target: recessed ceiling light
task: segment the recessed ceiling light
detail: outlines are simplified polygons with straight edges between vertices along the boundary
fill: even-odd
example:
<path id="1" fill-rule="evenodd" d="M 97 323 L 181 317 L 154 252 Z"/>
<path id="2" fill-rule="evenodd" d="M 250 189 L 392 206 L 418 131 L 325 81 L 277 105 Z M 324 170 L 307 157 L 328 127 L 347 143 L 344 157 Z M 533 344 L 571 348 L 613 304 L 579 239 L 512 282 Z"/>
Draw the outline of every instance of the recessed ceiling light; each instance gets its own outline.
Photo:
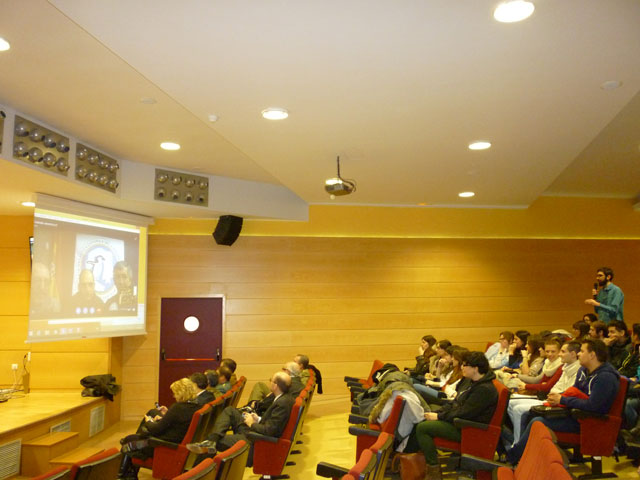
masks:
<path id="1" fill-rule="evenodd" d="M 470 144 L 469 144 L 468 148 L 471 150 L 483 150 L 487 149 L 491 147 L 491 143 L 486 141 L 478 141 Z"/>
<path id="2" fill-rule="evenodd" d="M 140 103 L 148 105 L 156 104 L 157 102 L 158 101 L 154 98 L 150 97 L 144 97 L 140 99 Z"/>
<path id="3" fill-rule="evenodd" d="M 23 201 L 25 202 L 21 202 L 21 205 L 25 207 L 35 207 L 35 203 L 31 201 Z"/>
<path id="4" fill-rule="evenodd" d="M 10 49 L 10 43 L 6 40 L 4 38 L 0 37 L 0 51 L 6 51 Z"/>
<path id="5" fill-rule="evenodd" d="M 469 198 L 475 196 L 475 193 L 473 192 L 468 191 L 466 192 L 460 192 L 458 195 L 459 197 L 464 198 Z"/>
<path id="6" fill-rule="evenodd" d="M 208 117 L 209 122 L 216 122 L 218 120 L 218 116 L 214 114 L 209 114 Z"/>
<path id="7" fill-rule="evenodd" d="M 173 142 L 164 142 L 160 145 L 162 149 L 172 151 L 178 150 L 182 147 L 178 144 Z"/>
<path id="8" fill-rule="evenodd" d="M 535 7 L 533 3 L 525 0 L 511 0 L 499 4 L 494 11 L 494 19 L 503 23 L 512 23 L 521 21 L 527 18 L 533 14 Z"/>
<path id="9" fill-rule="evenodd" d="M 600 86 L 600 88 L 606 91 L 609 91 L 614 90 L 618 88 L 622 85 L 622 82 L 618 80 L 611 80 L 603 82 Z"/>
<path id="10" fill-rule="evenodd" d="M 286 119 L 289 115 L 287 110 L 282 108 L 276 108 L 272 107 L 266 109 L 262 111 L 262 115 L 265 119 L 274 120 L 279 120 Z"/>

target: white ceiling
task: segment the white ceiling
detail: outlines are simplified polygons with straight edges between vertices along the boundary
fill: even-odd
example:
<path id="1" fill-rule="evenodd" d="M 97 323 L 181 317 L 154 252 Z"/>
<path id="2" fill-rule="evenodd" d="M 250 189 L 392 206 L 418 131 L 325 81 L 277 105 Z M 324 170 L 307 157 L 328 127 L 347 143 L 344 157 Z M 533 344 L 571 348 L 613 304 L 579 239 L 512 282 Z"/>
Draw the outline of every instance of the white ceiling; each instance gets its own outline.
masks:
<path id="1" fill-rule="evenodd" d="M 341 155 L 343 176 L 358 180 L 358 192 L 333 202 L 381 205 L 432 205 L 526 207 L 542 194 L 634 198 L 640 191 L 640 2 L 636 0 L 535 0 L 535 15 L 520 24 L 499 24 L 492 17 L 495 0 L 316 1 L 112 0 L 5 0 L 0 3 L 0 35 L 12 43 L 11 51 L 0 53 L 0 103 L 39 119 L 117 158 L 207 174 L 282 185 L 308 203 L 330 202 L 322 187 L 325 179 L 335 174 L 335 155 Z M 78 195 L 56 180 L 40 183 L 30 169 L 4 163 L 0 186 L 8 194 L 0 198 L 0 212 L 15 213 L 16 199 L 34 189 L 49 189 L 48 193 L 82 197 L 88 187 L 78 186 Z M 270 105 L 289 109 L 290 118 L 280 122 L 264 121 L 259 113 Z M 489 151 L 475 152 L 466 149 L 469 142 L 485 138 L 494 144 Z M 183 144 L 180 152 L 163 152 L 157 145 L 167 139 Z M 606 80 L 621 80 L 623 87 L 609 92 L 599 87 Z M 144 214 L 163 215 L 150 198 Z M 476 191 L 473 199 L 458 199 L 458 191 Z M 156 105 L 140 104 L 142 97 L 156 98 Z M 211 113 L 220 116 L 215 124 L 207 120 Z M 103 205 L 102 194 L 90 201 Z M 120 208 L 141 211 L 135 204 Z"/>

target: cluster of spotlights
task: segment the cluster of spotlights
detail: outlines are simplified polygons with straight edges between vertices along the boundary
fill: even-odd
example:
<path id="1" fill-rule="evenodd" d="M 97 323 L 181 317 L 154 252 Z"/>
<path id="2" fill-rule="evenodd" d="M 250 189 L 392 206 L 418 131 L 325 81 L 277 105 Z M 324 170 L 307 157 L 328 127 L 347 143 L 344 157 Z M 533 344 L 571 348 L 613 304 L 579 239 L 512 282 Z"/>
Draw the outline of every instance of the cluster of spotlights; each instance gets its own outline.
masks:
<path id="1" fill-rule="evenodd" d="M 116 191 L 119 185 L 117 178 L 117 172 L 120 166 L 117 161 L 82 144 L 77 144 L 76 155 L 77 160 L 75 173 L 78 180 L 88 184 L 114 192 Z"/>
<path id="2" fill-rule="evenodd" d="M 68 153 L 69 149 L 69 139 L 46 128 L 24 119 L 16 115 L 15 120 L 13 151 L 14 158 L 36 165 L 66 176 L 69 169 Z"/>
<path id="3" fill-rule="evenodd" d="M 154 195 L 155 199 L 177 203 L 191 204 L 203 206 L 208 206 L 208 191 L 209 183 L 207 178 L 194 175 L 160 169 L 156 169 Z"/>

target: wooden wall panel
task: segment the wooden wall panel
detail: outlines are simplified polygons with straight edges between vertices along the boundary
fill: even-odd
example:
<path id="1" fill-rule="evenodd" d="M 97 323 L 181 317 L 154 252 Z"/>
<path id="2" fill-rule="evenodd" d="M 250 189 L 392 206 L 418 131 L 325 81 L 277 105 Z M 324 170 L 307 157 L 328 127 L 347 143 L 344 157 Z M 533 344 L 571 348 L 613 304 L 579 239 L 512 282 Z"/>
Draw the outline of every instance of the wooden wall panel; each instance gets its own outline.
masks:
<path id="1" fill-rule="evenodd" d="M 156 397 L 160 303 L 161 297 L 225 295 L 224 355 L 237 359 L 240 374 L 249 377 L 248 392 L 255 381 L 263 381 L 297 353 L 307 353 L 324 375 L 326 398 L 345 394 L 343 375 L 366 375 L 374 358 L 411 366 L 420 336 L 429 333 L 473 349 L 484 348 L 487 341 L 496 339 L 501 330 L 526 328 L 532 331 L 569 327 L 590 310 L 582 302 L 589 297 L 597 266 L 610 265 L 616 271 L 616 280 L 626 293 L 625 316 L 631 321 L 639 316 L 640 289 L 633 281 L 640 275 L 640 244 L 630 240 L 443 239 L 276 237 L 243 237 L 231 247 L 216 246 L 209 236 L 151 235 L 149 245 L 148 336 L 124 338 L 123 353 L 124 388 L 137 392 L 123 394 L 123 412 L 127 418 L 138 418 Z"/>

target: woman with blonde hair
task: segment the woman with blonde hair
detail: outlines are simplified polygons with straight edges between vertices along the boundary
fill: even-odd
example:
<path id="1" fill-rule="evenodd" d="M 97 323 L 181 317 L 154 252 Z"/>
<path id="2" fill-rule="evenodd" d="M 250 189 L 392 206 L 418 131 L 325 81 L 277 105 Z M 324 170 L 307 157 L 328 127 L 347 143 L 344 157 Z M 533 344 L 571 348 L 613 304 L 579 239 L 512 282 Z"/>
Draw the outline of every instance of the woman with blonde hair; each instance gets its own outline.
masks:
<path id="1" fill-rule="evenodd" d="M 148 446 L 148 437 L 153 437 L 173 443 L 180 443 L 186 434 L 194 413 L 200 408 L 195 399 L 198 391 L 196 386 L 189 378 L 183 378 L 171 383 L 170 388 L 176 401 L 162 417 L 158 416 L 152 418 L 146 414 L 144 423 L 140 432 L 121 439 L 123 457 L 118 478 L 130 480 L 137 479 L 138 467 L 133 465 L 131 459 L 135 458 L 146 459 L 153 456 L 153 447 Z"/>

